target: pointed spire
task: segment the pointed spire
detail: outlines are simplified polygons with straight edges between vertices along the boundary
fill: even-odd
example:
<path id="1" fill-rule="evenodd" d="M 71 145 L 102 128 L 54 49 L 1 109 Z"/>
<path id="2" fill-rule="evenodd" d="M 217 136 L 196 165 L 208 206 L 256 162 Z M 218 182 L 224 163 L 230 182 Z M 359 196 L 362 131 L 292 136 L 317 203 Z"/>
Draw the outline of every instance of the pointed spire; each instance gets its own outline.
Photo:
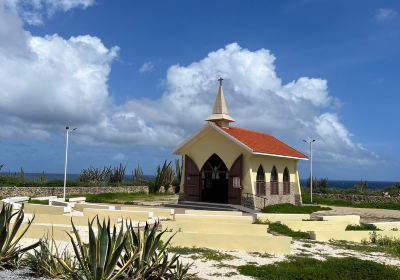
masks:
<path id="1" fill-rule="evenodd" d="M 217 95 L 211 115 L 208 116 L 207 121 L 213 122 L 220 126 L 224 127 L 229 126 L 229 123 L 235 121 L 229 114 L 224 96 L 222 84 L 223 78 L 220 77 L 218 80 L 219 82 L 219 86 Z"/>

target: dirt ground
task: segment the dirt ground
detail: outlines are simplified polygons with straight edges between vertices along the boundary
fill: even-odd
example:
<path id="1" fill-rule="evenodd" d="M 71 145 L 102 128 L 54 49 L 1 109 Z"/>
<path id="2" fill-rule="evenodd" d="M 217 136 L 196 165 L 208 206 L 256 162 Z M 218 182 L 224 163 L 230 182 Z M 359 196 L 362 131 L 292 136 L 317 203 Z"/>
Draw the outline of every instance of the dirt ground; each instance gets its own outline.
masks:
<path id="1" fill-rule="evenodd" d="M 325 206 L 333 209 L 328 211 L 320 211 L 313 214 L 314 215 L 359 215 L 361 218 L 361 222 L 366 222 L 366 223 L 370 222 L 387 221 L 400 221 L 400 211 L 398 210 L 377 209 L 369 208 L 361 208 L 345 207 L 329 206 Z M 324 206 L 326 205 L 321 205 Z"/>

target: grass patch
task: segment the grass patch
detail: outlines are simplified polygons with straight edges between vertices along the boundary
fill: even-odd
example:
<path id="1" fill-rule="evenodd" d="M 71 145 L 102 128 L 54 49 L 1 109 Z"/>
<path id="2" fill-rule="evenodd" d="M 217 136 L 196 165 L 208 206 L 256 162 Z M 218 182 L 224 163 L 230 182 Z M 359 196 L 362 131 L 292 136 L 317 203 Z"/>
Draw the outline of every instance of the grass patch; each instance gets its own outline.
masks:
<path id="1" fill-rule="evenodd" d="M 325 261 L 304 257 L 293 257 L 286 261 L 268 265 L 257 266 L 255 265 L 246 265 L 238 267 L 238 271 L 243 275 L 255 277 L 256 279 L 285 280 L 297 279 L 318 280 L 322 279 L 327 280 L 364 280 L 387 279 L 400 279 L 400 272 L 399 268 L 393 266 L 389 266 L 366 260 L 362 260 L 350 257 L 344 258 L 329 258 Z"/>
<path id="2" fill-rule="evenodd" d="M 395 238 L 383 237 L 379 236 L 379 233 L 373 232 L 370 236 L 370 240 L 366 241 L 361 244 L 357 243 L 342 241 L 331 241 L 330 243 L 334 246 L 346 249 L 367 253 L 376 252 L 380 253 L 384 253 L 393 257 L 400 257 L 400 239 Z"/>
<path id="3" fill-rule="evenodd" d="M 378 229 L 375 225 L 371 224 L 366 224 L 362 223 L 359 225 L 347 225 L 346 229 L 344 230 L 349 231 L 378 231 L 381 229 Z"/>
<path id="4" fill-rule="evenodd" d="M 334 206 L 346 207 L 365 208 L 385 209 L 394 210 L 400 210 L 400 203 L 380 202 L 354 202 L 346 200 L 321 198 L 316 196 L 313 197 L 313 202 L 319 204 Z M 310 203 L 310 198 L 305 196 L 303 196 L 302 201 L 303 199 L 303 203 Z"/>
<path id="5" fill-rule="evenodd" d="M 28 203 L 35 204 L 45 205 L 49 205 L 49 200 L 41 200 L 29 199 Z"/>
<path id="6" fill-rule="evenodd" d="M 148 194 L 144 193 L 104 193 L 100 194 L 88 194 L 72 195 L 68 197 L 79 197 L 83 196 L 86 197 L 86 202 L 95 203 L 104 203 L 125 204 L 134 204 L 135 201 L 152 201 L 165 200 L 172 199 L 175 195 L 171 194 L 159 193 L 152 193 Z"/>
<path id="7" fill-rule="evenodd" d="M 318 206 L 299 206 L 287 203 L 283 204 L 279 204 L 271 205 L 264 207 L 261 211 L 261 212 L 266 213 L 274 213 L 293 214 L 309 214 L 318 211 L 327 210 L 331 210 L 331 208 Z"/>
<path id="8" fill-rule="evenodd" d="M 236 259 L 236 257 L 231 255 L 207 248 L 185 247 L 175 247 L 171 246 L 168 251 L 174 253 L 181 255 L 192 255 L 191 258 L 194 259 L 202 259 L 216 261 L 231 260 Z"/>
<path id="9" fill-rule="evenodd" d="M 282 235 L 289 236 L 296 239 L 311 239 L 310 234 L 306 232 L 298 231 L 294 231 L 287 226 L 283 224 L 277 222 L 273 223 L 268 222 L 264 222 L 258 219 L 257 219 L 255 223 L 256 224 L 265 224 L 269 225 L 268 230 L 268 232 L 276 233 Z"/>

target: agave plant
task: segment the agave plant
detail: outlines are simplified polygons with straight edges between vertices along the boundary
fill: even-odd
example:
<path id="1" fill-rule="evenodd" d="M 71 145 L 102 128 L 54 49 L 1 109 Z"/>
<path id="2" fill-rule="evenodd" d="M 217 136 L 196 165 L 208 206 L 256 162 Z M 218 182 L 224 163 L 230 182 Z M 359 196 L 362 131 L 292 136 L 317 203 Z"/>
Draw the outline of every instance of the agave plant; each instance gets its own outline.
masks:
<path id="1" fill-rule="evenodd" d="M 117 233 L 116 227 L 110 228 L 110 220 L 106 223 L 105 219 L 101 224 L 97 217 L 97 235 L 94 233 L 93 226 L 94 219 L 88 223 L 89 239 L 89 244 L 84 244 L 72 220 L 71 221 L 74 234 L 74 237 L 68 233 L 72 244 L 73 250 L 77 259 L 80 271 L 84 276 L 80 279 L 93 280 L 113 280 L 119 278 L 132 263 L 137 256 L 133 255 L 127 259 L 122 267 L 118 267 L 117 265 L 126 244 L 127 236 L 123 230 L 123 225 Z M 59 257 L 58 260 L 64 268 L 68 274 L 74 273 L 74 268 Z"/>
<path id="2" fill-rule="evenodd" d="M 183 265 L 179 260 L 179 256 L 175 254 L 171 256 L 168 253 L 167 249 L 173 236 L 171 236 L 165 243 L 161 239 L 166 230 L 159 232 L 158 230 L 159 226 L 158 222 L 153 225 L 146 224 L 143 232 L 137 227 L 133 226 L 131 222 L 127 223 L 127 232 L 128 238 L 124 256 L 119 263 L 119 267 L 124 267 L 127 261 L 136 255 L 133 262 L 124 273 L 126 278 L 133 279 L 184 279 L 189 269 L 190 265 Z"/>
<path id="3" fill-rule="evenodd" d="M 13 213 L 13 208 L 11 204 L 6 204 L 4 203 L 1 210 L 0 215 L 0 269 L 6 269 L 13 268 L 17 266 L 18 262 L 23 254 L 27 251 L 32 249 L 36 247 L 40 244 L 40 241 L 26 247 L 22 247 L 18 244 L 21 239 L 25 234 L 29 228 L 34 218 L 34 217 L 30 220 L 28 222 L 25 228 L 21 230 L 20 229 L 24 219 L 24 215 L 23 206 L 17 211 Z M 10 221 L 14 218 L 13 222 Z"/>
<path id="4" fill-rule="evenodd" d="M 28 252 L 23 262 L 35 275 L 37 277 L 41 277 L 45 276 L 54 278 L 69 279 L 74 279 L 78 278 L 77 269 L 77 262 L 75 258 L 65 248 L 61 253 L 53 238 L 51 242 L 47 236 L 42 239 L 40 243 L 39 250 L 34 249 L 33 253 Z M 69 267 L 73 270 L 73 274 L 66 274 L 64 268 L 59 259 L 63 261 Z"/>

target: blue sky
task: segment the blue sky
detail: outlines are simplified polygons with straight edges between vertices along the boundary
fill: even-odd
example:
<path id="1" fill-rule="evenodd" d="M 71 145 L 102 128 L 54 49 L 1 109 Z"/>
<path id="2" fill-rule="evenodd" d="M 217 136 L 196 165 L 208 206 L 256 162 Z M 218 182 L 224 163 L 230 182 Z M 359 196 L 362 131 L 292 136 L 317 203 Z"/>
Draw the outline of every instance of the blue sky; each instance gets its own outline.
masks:
<path id="1" fill-rule="evenodd" d="M 8 81 L 16 73 L 23 73 L 20 82 L 6 86 L 7 93 L 0 91 L 4 104 L 0 104 L 0 114 L 6 122 L 0 135 L 0 162 L 5 162 L 5 170 L 17 170 L 22 166 L 26 171 L 62 173 L 63 167 L 64 130 L 62 124 L 70 121 L 79 128 L 75 135 L 71 135 L 70 172 L 77 173 L 83 167 L 125 163 L 130 170 L 139 163 L 148 174 L 153 173 L 156 165 L 165 159 L 172 159 L 171 151 L 173 146 L 199 128 L 211 108 L 216 92 L 216 75 L 223 74 L 226 81 L 225 92 L 232 116 L 238 120 L 237 125 L 272 133 L 301 151 L 308 152 L 301 140 L 309 135 L 318 139 L 315 145 L 315 176 L 339 179 L 399 180 L 399 144 L 398 105 L 400 101 L 398 82 L 400 59 L 400 4 L 396 1 L 130 1 L 83 0 L 79 5 L 58 6 L 46 0 L 39 1 L 41 7 L 4 0 L 3 6 L 0 22 L 11 30 L 0 30 L 0 59 L 14 66 L 0 72 L 0 81 Z M 182 105 L 170 100 L 179 95 L 180 86 L 190 100 Z M 47 93 L 56 101 L 47 105 L 36 100 Z M 260 74 L 264 68 L 271 70 L 275 76 L 271 81 Z M 22 41 L 37 42 L 22 48 L 20 54 L 13 54 Z M 308 163 L 300 163 L 300 177 L 307 177 Z M 180 112 L 183 105 L 193 120 L 182 120 Z M 228 60 L 227 67 L 253 69 L 244 73 L 221 67 Z M 36 54 L 35 58 L 20 61 L 23 52 Z M 81 69 L 86 85 L 82 85 L 76 75 Z M 71 71 L 70 75 L 53 75 L 51 71 Z M 64 108 L 57 100 L 66 97 L 69 108 Z M 25 33 L 19 38 L 10 41 L 10 34 Z M 70 61 L 69 51 L 82 57 Z M 265 103 L 255 104 L 253 93 Z M 20 83 L 26 83 L 29 91 L 22 91 Z M 73 95 L 75 89 L 80 91 L 81 100 Z M 275 107 L 273 102 L 279 102 L 279 112 Z M 13 98 L 20 93 L 26 98 Z M 252 117 L 262 111 L 259 118 Z M 14 97 L 8 100 L 6 93 Z M 301 76 L 308 79 L 300 82 Z"/>

